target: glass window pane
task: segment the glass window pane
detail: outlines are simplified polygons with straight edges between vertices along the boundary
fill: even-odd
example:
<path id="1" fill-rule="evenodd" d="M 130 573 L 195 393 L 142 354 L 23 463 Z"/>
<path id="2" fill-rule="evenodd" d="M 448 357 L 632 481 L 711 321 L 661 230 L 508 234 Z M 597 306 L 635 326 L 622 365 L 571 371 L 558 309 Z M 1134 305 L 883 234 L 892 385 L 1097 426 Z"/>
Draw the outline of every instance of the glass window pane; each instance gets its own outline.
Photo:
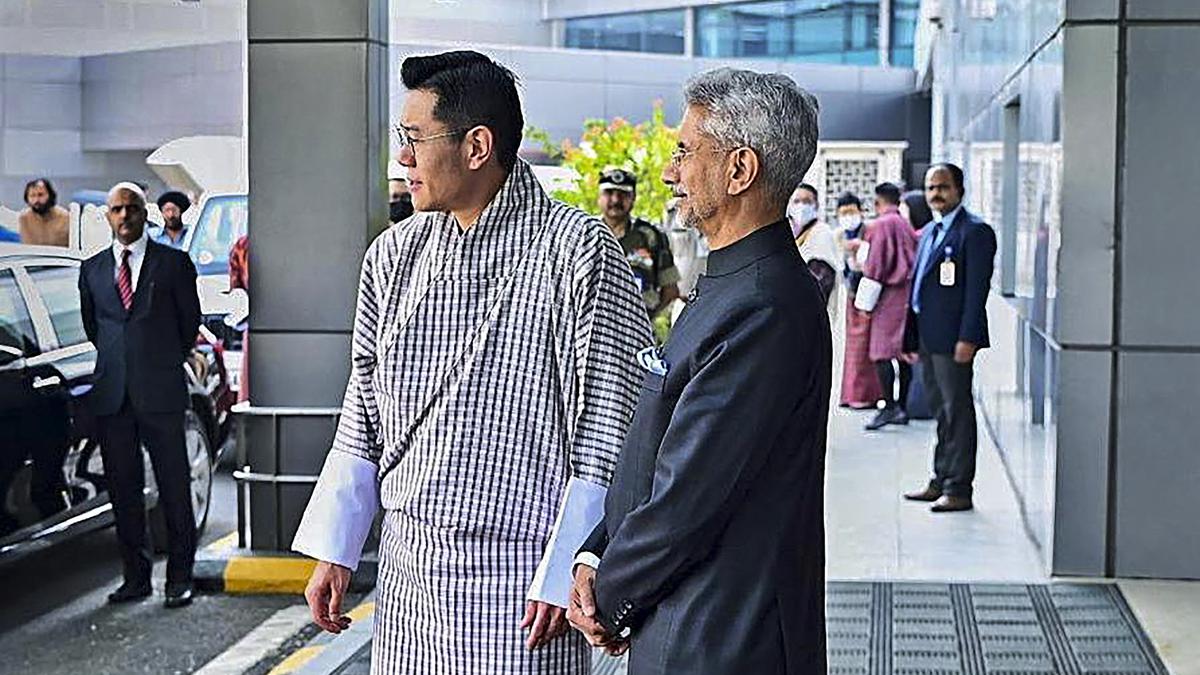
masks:
<path id="1" fill-rule="evenodd" d="M 567 19 L 564 45 L 571 48 L 679 54 L 684 53 L 684 10 L 667 10 Z"/>
<path id="2" fill-rule="evenodd" d="M 914 49 L 916 28 L 919 15 L 920 0 L 892 0 L 891 35 L 890 60 L 891 65 L 899 67 L 912 67 L 914 63 Z"/>
<path id="3" fill-rule="evenodd" d="M 697 8 L 697 51 L 700 56 L 727 58 L 734 57 L 755 57 L 819 63 L 846 63 L 866 65 L 878 64 L 878 40 L 879 10 L 877 0 L 845 0 L 838 2 L 823 0 L 788 0 L 743 2 Z"/>
<path id="4" fill-rule="evenodd" d="M 78 288 L 79 271 L 76 266 L 47 266 L 27 268 L 46 307 L 57 336 L 60 347 L 67 347 L 86 342 L 87 338 L 82 322 L 80 294 Z"/>
<path id="5" fill-rule="evenodd" d="M 17 349 L 27 356 L 38 354 L 36 334 L 24 300 L 13 275 L 9 270 L 0 271 L 0 345 Z"/>

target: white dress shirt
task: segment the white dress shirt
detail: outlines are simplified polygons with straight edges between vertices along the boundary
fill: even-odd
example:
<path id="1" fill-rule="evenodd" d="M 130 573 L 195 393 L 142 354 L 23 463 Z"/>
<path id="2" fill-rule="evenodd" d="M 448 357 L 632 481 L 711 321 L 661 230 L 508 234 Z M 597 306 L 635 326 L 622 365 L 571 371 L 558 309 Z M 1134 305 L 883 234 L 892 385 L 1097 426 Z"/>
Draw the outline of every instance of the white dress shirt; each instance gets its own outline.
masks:
<path id="1" fill-rule="evenodd" d="M 126 248 L 130 249 L 129 263 L 131 274 L 132 291 L 136 292 L 141 270 L 147 248 L 148 234 L 144 228 L 140 238 L 127 247 L 117 239 L 113 239 L 112 250 L 115 259 L 114 274 L 114 282 L 119 278 L 123 252 Z"/>

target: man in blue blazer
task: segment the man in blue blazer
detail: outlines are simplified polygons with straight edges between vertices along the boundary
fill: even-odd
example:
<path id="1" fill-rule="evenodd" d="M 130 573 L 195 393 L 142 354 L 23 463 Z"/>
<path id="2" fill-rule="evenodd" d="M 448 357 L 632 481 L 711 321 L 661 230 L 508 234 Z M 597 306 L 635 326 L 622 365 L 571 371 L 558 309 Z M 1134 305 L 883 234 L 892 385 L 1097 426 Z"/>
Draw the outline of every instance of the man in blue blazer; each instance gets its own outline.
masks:
<path id="1" fill-rule="evenodd" d="M 934 513 L 972 510 L 972 485 L 976 468 L 977 426 L 972 392 L 974 359 L 979 349 L 989 347 L 986 307 L 997 245 L 993 228 L 963 207 L 964 186 L 962 169 L 948 162 L 931 166 L 925 177 L 925 196 L 935 219 L 924 228 L 918 247 L 910 304 L 909 325 L 917 330 L 910 346 L 919 350 L 923 368 L 923 382 L 938 422 L 932 477 L 924 489 L 904 495 L 907 499 L 932 503 Z"/>

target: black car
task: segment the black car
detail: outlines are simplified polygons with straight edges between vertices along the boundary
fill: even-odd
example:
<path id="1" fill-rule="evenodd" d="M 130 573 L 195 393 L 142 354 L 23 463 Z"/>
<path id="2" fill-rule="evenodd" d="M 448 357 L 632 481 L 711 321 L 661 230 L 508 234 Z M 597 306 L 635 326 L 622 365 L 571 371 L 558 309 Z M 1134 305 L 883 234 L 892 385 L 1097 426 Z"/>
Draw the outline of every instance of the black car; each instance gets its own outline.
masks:
<path id="1" fill-rule="evenodd" d="M 88 409 L 88 397 L 97 354 L 84 333 L 78 288 L 80 254 L 66 249 L 0 244 L 0 564 L 69 538 L 113 523 L 94 419 Z M 213 470 L 229 433 L 229 407 L 234 398 L 227 386 L 219 345 L 201 339 L 179 376 L 187 381 L 191 404 L 184 421 L 192 481 L 192 497 L 198 531 L 203 529 L 209 510 Z M 157 508 L 157 492 L 150 462 L 146 457 L 146 499 L 152 538 L 159 551 L 165 546 L 165 523 Z"/>

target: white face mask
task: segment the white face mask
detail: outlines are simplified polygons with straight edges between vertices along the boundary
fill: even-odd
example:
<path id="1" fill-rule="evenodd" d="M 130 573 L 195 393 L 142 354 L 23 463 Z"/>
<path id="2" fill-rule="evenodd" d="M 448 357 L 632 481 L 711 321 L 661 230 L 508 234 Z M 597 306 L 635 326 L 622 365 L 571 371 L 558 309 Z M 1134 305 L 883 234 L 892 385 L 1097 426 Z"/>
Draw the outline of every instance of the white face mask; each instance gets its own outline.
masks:
<path id="1" fill-rule="evenodd" d="M 841 228 L 846 229 L 852 229 L 858 226 L 862 223 L 862 215 L 842 215 L 838 216 L 838 221 Z"/>
<path id="2" fill-rule="evenodd" d="M 787 214 L 792 228 L 793 236 L 799 236 L 800 229 L 805 225 L 818 217 L 817 209 L 815 205 L 811 203 L 806 203 L 794 202 L 789 204 Z"/>

